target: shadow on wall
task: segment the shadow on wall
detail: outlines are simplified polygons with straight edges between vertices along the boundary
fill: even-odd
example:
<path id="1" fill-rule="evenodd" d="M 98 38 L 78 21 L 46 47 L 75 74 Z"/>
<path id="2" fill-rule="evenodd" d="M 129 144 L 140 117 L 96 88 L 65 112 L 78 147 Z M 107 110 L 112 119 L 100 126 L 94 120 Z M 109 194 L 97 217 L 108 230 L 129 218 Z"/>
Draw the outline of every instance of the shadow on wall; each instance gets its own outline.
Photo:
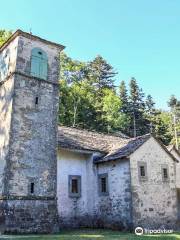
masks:
<path id="1" fill-rule="evenodd" d="M 0 118 L 0 139 L 2 139 L 5 135 L 4 144 L 6 143 L 8 139 L 6 137 L 6 132 L 8 132 L 5 125 L 6 123 L 7 116 L 11 102 L 12 98 L 12 89 L 7 87 L 7 82 L 3 82 L 3 81 L 8 75 L 8 71 L 10 67 L 9 64 L 9 56 L 10 52 L 8 48 L 4 53 L 3 51 L 3 55 L 0 55 Z M 3 147 L 3 144 L 0 140 L 0 146 Z"/>
<path id="2" fill-rule="evenodd" d="M 8 112 L 11 111 L 10 105 L 11 107 L 12 99 L 13 89 L 6 86 L 7 84 L 7 82 L 4 82 L 2 85 L 0 82 L 0 117 L 1 115 L 0 124 L 0 138 L 4 137 L 5 135 L 4 144 L 5 142 L 6 144 L 8 135 L 5 133 L 9 133 L 8 132 L 7 128 L 6 123 L 8 116 Z"/>
<path id="3" fill-rule="evenodd" d="M 129 224 L 128 226 L 126 225 L 121 221 L 111 221 L 106 218 L 106 219 L 97 215 L 95 216 L 91 216 L 87 214 L 83 215 L 85 216 L 75 216 L 70 219 L 68 218 L 69 219 L 61 218 L 60 216 L 59 221 L 60 229 L 76 229 L 83 228 L 102 229 L 107 229 L 123 231 L 133 231 L 133 229 L 131 225 Z"/>
<path id="4" fill-rule="evenodd" d="M 8 75 L 8 74 L 10 67 L 10 50 L 8 49 L 0 55 L 0 70 L 1 68 L 0 73 L 0 82 L 2 82 Z"/>

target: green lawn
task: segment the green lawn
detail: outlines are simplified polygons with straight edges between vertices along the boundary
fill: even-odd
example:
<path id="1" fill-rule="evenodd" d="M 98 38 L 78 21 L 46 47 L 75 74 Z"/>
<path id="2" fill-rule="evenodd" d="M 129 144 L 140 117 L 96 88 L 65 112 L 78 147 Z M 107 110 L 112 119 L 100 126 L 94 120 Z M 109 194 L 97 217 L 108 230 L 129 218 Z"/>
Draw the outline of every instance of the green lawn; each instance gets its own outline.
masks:
<path id="1" fill-rule="evenodd" d="M 123 233 L 118 231 L 102 230 L 74 230 L 72 231 L 63 231 L 59 234 L 55 235 L 31 235 L 11 236 L 0 236 L 0 240 L 51 240 L 132 240 L 136 239 L 143 240 L 174 240 L 178 239 L 180 240 L 180 233 L 173 234 L 169 235 L 162 235 L 140 236 L 136 236 L 133 234 Z"/>

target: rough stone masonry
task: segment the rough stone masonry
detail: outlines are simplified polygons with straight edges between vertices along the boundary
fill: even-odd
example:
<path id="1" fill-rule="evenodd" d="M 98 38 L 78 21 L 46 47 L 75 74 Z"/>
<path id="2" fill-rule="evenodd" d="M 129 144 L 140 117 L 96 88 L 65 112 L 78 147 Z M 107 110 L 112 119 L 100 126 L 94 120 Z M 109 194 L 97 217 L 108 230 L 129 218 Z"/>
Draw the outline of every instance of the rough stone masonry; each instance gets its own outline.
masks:
<path id="1" fill-rule="evenodd" d="M 59 53 L 64 47 L 58 44 L 53 43 L 19 30 L 0 48 L 0 146 L 0 230 L 5 233 L 52 232 L 56 230 L 57 222 L 56 184 L 57 164 L 57 146 L 56 142 L 57 130 L 58 92 L 59 58 Z"/>

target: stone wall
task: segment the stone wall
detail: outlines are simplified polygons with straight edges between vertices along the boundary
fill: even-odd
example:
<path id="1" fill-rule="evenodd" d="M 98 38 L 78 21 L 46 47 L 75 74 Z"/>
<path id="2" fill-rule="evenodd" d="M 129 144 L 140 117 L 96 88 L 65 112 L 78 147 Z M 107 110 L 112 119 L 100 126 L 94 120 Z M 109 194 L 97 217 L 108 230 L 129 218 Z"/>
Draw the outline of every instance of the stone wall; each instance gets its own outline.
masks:
<path id="1" fill-rule="evenodd" d="M 31 51 L 33 48 L 39 48 L 41 49 L 47 54 L 48 58 L 48 77 L 47 81 L 51 83 L 58 83 L 59 79 L 59 52 L 60 50 L 56 47 L 51 45 L 45 44 L 37 40 L 38 41 L 33 41 L 24 37 L 25 36 L 19 36 L 18 47 L 17 58 L 16 71 L 20 73 L 27 74 L 29 77 L 30 73 L 30 69 Z"/>
<path id="2" fill-rule="evenodd" d="M 8 153 L 9 147 L 9 135 L 11 123 L 12 105 L 13 101 L 14 83 L 14 78 L 15 77 L 11 76 L 8 81 L 4 82 L 1 86 L 0 84 L 0 195 L 2 195 L 3 191 L 3 179 L 4 169 L 6 165 L 6 157 Z"/>
<path id="3" fill-rule="evenodd" d="M 178 229 L 180 229 L 180 157 L 176 150 L 175 151 L 174 146 L 171 151 L 171 153 L 179 162 L 176 163 L 176 183 L 177 193 L 177 197 L 178 213 Z"/>
<path id="4" fill-rule="evenodd" d="M 4 169 L 6 162 L 6 157 L 8 153 L 9 141 L 9 135 L 11 123 L 12 105 L 13 101 L 14 85 L 14 76 L 11 74 L 15 71 L 16 65 L 17 50 L 18 42 L 18 37 L 17 39 L 9 44 L 4 50 L 0 52 L 0 195 L 2 194 L 3 190 L 3 177 Z"/>
<path id="5" fill-rule="evenodd" d="M 58 231 L 57 218 L 57 210 L 56 201 L 48 199 L 41 199 L 37 200 L 32 198 L 32 200 L 26 199 L 22 199 L 18 199 L 2 200 L 0 202 L 0 220 L 2 224 L 0 226 L 0 230 L 4 233 L 14 233 L 12 234 L 21 233 L 50 233 Z"/>
<path id="6" fill-rule="evenodd" d="M 2 82 L 6 80 L 11 74 L 15 72 L 16 68 L 17 59 L 17 55 L 18 43 L 19 37 L 18 37 L 13 41 L 4 49 L 0 52 L 0 82 Z"/>
<path id="7" fill-rule="evenodd" d="M 98 164 L 97 169 L 97 175 L 96 180 L 99 174 L 108 173 L 108 182 L 109 194 L 106 196 L 100 196 L 97 187 L 96 190 L 96 206 L 95 204 L 97 227 L 104 227 L 122 230 L 125 229 L 132 229 L 131 202 L 131 194 L 130 181 L 129 160 L 116 160 L 118 161 Z"/>
<path id="8" fill-rule="evenodd" d="M 32 181 L 34 183 L 35 195 L 42 196 L 56 196 L 56 122 L 57 110 L 56 105 L 58 98 L 58 86 L 47 83 L 42 81 L 38 82 L 34 79 L 29 80 L 28 77 L 15 75 L 15 89 L 13 109 L 11 133 L 9 155 L 7 159 L 6 186 L 7 194 L 19 196 L 29 195 L 29 185 Z M 36 107 L 35 100 L 36 95 L 40 98 L 38 104 Z"/>
<path id="9" fill-rule="evenodd" d="M 177 220 L 177 197 L 176 188 L 175 163 L 173 159 L 167 154 L 157 142 L 154 138 L 150 138 L 150 139 L 132 154 L 130 158 L 131 178 L 132 197 L 133 215 L 133 220 L 134 226 L 142 226 L 146 228 L 152 228 L 167 227 L 174 228 Z M 147 181 L 139 181 L 138 165 L 138 161 L 147 163 Z M 165 163 L 168 167 L 169 175 L 169 181 L 164 182 L 162 176 L 162 167 Z"/>
<path id="10" fill-rule="evenodd" d="M 180 157 L 176 150 L 173 148 L 171 151 L 171 153 L 179 162 L 176 163 L 176 186 L 179 190 L 180 188 Z"/>

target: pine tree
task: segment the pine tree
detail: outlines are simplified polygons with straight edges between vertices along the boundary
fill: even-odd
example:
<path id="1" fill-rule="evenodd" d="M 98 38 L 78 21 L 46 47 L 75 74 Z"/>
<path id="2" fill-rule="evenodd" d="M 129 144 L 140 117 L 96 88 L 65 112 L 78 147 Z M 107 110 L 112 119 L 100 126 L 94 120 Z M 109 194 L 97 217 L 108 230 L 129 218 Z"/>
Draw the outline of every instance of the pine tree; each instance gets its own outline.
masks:
<path id="1" fill-rule="evenodd" d="M 161 140 L 165 145 L 169 145 L 173 138 L 172 126 L 171 115 L 168 111 L 156 110 L 156 112 L 153 120 L 154 124 L 154 132 L 157 138 Z"/>
<path id="2" fill-rule="evenodd" d="M 89 63 L 90 77 L 91 81 L 93 81 L 94 86 L 96 86 L 98 90 L 106 88 L 110 88 L 110 89 L 114 88 L 114 78 L 117 73 L 114 71 L 113 67 L 109 64 L 108 64 L 106 60 L 101 57 L 103 56 L 98 55 L 94 60 Z"/>
<path id="3" fill-rule="evenodd" d="M 94 88 L 95 97 L 94 100 L 94 106 L 96 110 L 96 120 L 97 130 L 100 131 L 105 131 L 105 126 L 103 108 L 103 99 L 105 95 L 105 90 L 107 89 L 114 90 L 114 78 L 117 73 L 116 73 L 111 65 L 107 63 L 108 62 L 99 55 L 96 58 L 88 64 L 88 71 L 89 73 L 88 78 L 90 83 Z"/>
<path id="4" fill-rule="evenodd" d="M 142 89 L 140 89 L 135 78 L 132 78 L 130 81 L 130 98 L 129 96 L 130 102 L 130 109 L 132 122 L 133 130 L 133 134 L 131 133 L 135 138 L 137 135 L 141 135 L 145 133 L 144 127 L 147 123 L 145 122 L 143 117 L 143 113 L 145 109 L 145 104 L 143 100 L 144 96 Z"/>
<path id="5" fill-rule="evenodd" d="M 150 123 L 149 125 L 149 129 L 152 134 L 153 130 L 153 126 L 154 128 L 153 123 L 153 117 L 155 114 L 155 101 L 154 103 L 153 99 L 151 95 L 148 95 L 146 99 L 146 111 L 147 117 Z"/>
<path id="6" fill-rule="evenodd" d="M 129 113 L 129 103 L 128 94 L 126 86 L 125 81 L 121 81 L 119 88 L 119 96 L 122 104 L 121 107 L 121 112 L 125 113 Z"/>

